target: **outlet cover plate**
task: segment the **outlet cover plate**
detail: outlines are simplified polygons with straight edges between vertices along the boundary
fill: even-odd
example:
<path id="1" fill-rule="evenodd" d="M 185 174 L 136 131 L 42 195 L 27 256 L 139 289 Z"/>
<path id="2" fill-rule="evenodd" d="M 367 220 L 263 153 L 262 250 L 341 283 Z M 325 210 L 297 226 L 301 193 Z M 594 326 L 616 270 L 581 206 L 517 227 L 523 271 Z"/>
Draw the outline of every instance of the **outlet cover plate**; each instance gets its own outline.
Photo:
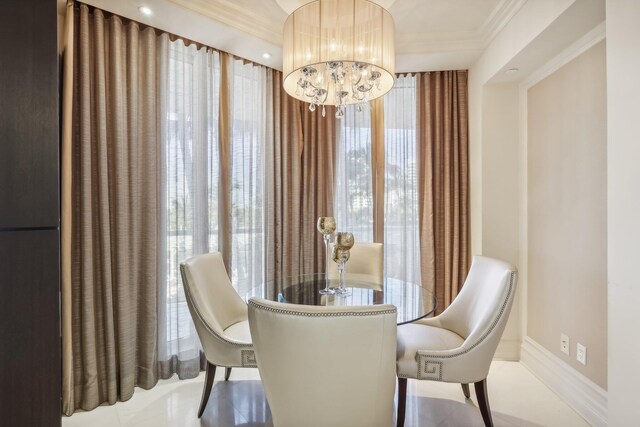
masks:
<path id="1" fill-rule="evenodd" d="M 579 343 L 577 343 L 577 345 L 576 358 L 578 362 L 586 366 L 587 352 L 587 348 L 583 345 Z"/>
<path id="2" fill-rule="evenodd" d="M 561 334 L 561 351 L 567 355 L 571 354 L 570 353 L 570 341 L 569 337 L 565 334 Z"/>

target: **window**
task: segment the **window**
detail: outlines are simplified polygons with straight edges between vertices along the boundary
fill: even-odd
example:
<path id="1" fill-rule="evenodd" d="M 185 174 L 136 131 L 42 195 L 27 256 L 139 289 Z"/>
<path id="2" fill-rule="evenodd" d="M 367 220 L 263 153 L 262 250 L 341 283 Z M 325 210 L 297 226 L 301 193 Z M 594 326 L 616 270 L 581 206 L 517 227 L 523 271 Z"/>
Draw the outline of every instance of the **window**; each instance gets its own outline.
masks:
<path id="1" fill-rule="evenodd" d="M 384 98 L 385 158 L 384 220 L 385 266 L 385 275 L 420 284 L 420 267 L 417 152 L 416 109 L 416 80 L 414 76 L 400 76 L 393 89 Z M 357 242 L 373 242 L 372 144 L 371 137 L 371 115 L 368 109 L 359 113 L 354 106 L 350 106 L 340 124 L 337 152 L 336 181 L 334 208 L 339 230 L 352 231 Z"/>
<path id="2" fill-rule="evenodd" d="M 348 231 L 354 234 L 356 242 L 373 242 L 373 205 L 372 182 L 372 159 L 371 128 L 370 111 L 366 109 L 358 113 L 353 105 L 346 108 L 345 116 L 340 120 L 337 147 L 337 155 L 336 174 L 334 194 L 334 208 L 338 231 Z"/>
<path id="3" fill-rule="evenodd" d="M 394 87 L 384 98 L 385 108 L 385 214 L 384 218 L 385 268 L 386 275 L 420 284 L 420 260 L 418 192 L 417 145 L 416 118 L 416 80 L 414 76 L 399 76 Z"/>
<path id="4" fill-rule="evenodd" d="M 251 287 L 264 281 L 264 223 L 263 218 L 264 196 L 264 146 L 266 127 L 266 74 L 263 68 L 234 60 L 233 88 L 232 174 L 232 281 L 241 295 L 247 294 Z"/>

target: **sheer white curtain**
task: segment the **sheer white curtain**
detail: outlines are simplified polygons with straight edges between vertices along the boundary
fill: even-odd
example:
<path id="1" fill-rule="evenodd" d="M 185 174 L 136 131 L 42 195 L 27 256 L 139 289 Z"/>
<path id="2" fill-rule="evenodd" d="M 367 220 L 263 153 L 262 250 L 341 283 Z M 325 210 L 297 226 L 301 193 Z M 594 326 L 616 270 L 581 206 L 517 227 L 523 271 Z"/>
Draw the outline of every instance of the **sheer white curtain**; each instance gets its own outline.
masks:
<path id="1" fill-rule="evenodd" d="M 165 378 L 177 372 L 182 379 L 197 376 L 201 367 L 200 343 L 193 325 L 187 306 L 178 263 L 191 256 L 217 249 L 218 163 L 218 119 L 220 62 L 218 52 L 204 49 L 198 50 L 195 45 L 185 46 L 181 40 L 171 42 L 165 33 L 160 40 L 159 82 L 160 106 L 159 110 L 160 148 L 159 190 L 163 206 L 159 234 L 163 246 L 158 248 L 160 276 L 167 283 L 159 286 L 159 311 L 161 318 L 159 322 L 159 336 L 167 338 L 159 341 L 159 358 L 161 369 L 161 376 Z"/>
<path id="2" fill-rule="evenodd" d="M 389 276 L 420 284 L 420 261 L 417 152 L 416 111 L 416 76 L 406 75 L 397 78 L 395 86 L 384 98 L 385 111 L 384 117 L 385 135 L 385 218 L 384 230 L 385 254 L 385 273 Z"/>
<path id="3" fill-rule="evenodd" d="M 233 120 L 231 145 L 232 169 L 231 190 L 232 198 L 232 282 L 241 295 L 245 295 L 251 287 L 263 282 L 265 277 L 265 265 L 264 258 L 265 244 L 264 221 L 264 189 L 266 180 L 264 175 L 266 128 L 266 108 L 267 74 L 264 67 L 249 63 L 244 64 L 242 60 L 233 60 L 233 79 L 232 100 Z"/>
<path id="4" fill-rule="evenodd" d="M 373 211 L 371 145 L 371 115 L 368 108 L 360 112 L 356 111 L 356 106 L 348 106 L 345 115 L 340 121 L 338 133 L 336 174 L 334 194 L 334 209 L 338 231 L 348 231 L 354 234 L 356 242 L 373 242 Z"/>
<path id="5" fill-rule="evenodd" d="M 416 79 L 413 75 L 399 76 L 394 87 L 384 98 L 384 140 L 385 156 L 384 219 L 385 275 L 420 284 L 420 264 L 418 190 L 416 111 Z M 353 232 L 357 242 L 373 241 L 372 145 L 371 136 L 371 115 L 369 111 L 357 112 L 355 107 L 350 106 L 340 124 L 337 152 L 336 181 L 334 210 L 339 229 Z"/>
<path id="6" fill-rule="evenodd" d="M 266 131 L 266 68 L 233 59 L 229 93 L 232 120 L 230 156 L 231 180 L 231 206 L 222 206 L 220 200 L 219 112 L 220 104 L 220 56 L 218 52 L 184 45 L 182 41 L 171 42 L 166 34 L 161 36 L 159 70 L 160 112 L 159 116 L 161 165 L 158 178 L 163 207 L 159 233 L 163 247 L 158 248 L 160 277 L 166 278 L 166 286 L 160 285 L 160 334 L 159 355 L 162 378 L 177 372 L 181 378 L 195 377 L 203 364 L 201 347 L 188 310 L 179 268 L 179 263 L 190 256 L 218 250 L 218 217 L 220 211 L 231 212 L 232 283 L 240 295 L 246 294 L 250 288 L 264 280 L 264 226 L 263 222 L 264 188 L 264 147 Z"/>

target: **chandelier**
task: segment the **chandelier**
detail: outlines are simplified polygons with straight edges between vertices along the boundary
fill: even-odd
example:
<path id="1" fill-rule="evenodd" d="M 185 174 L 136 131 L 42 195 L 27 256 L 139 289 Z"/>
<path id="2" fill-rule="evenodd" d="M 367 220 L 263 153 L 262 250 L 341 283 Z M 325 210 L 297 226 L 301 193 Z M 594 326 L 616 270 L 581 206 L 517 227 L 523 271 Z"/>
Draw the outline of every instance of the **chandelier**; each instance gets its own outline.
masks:
<path id="1" fill-rule="evenodd" d="M 324 118 L 326 105 L 336 106 L 336 118 L 343 118 L 347 104 L 357 104 L 358 111 L 369 101 L 382 96 L 393 87 L 395 79 L 394 22 L 387 10 L 377 4 L 367 0 L 315 0 L 297 9 L 287 17 L 284 28 L 283 63 L 284 89 L 290 95 L 309 104 L 309 110 L 314 111 L 320 106 Z"/>

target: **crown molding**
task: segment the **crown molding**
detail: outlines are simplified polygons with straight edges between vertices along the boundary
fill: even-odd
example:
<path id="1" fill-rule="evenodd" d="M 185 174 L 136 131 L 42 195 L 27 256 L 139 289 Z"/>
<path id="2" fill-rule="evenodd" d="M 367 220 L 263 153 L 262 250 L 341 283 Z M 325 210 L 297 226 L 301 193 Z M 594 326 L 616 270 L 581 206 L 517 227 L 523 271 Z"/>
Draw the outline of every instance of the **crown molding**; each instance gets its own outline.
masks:
<path id="1" fill-rule="evenodd" d="M 396 34 L 396 50 L 398 54 L 411 53 L 427 53 L 447 51 L 459 51 L 482 50 L 487 47 L 493 39 L 515 15 L 528 0 L 501 0 L 477 31 L 472 31 L 437 33 L 430 33 Z"/>
<path id="2" fill-rule="evenodd" d="M 502 0 L 492 12 L 480 28 L 477 35 L 482 41 L 484 47 L 488 46 L 493 39 L 517 13 L 528 0 Z"/>
<path id="3" fill-rule="evenodd" d="M 507 24 L 528 0 L 501 0 L 480 27 L 476 31 L 408 33 L 396 33 L 396 54 L 419 54 L 445 52 L 478 51 L 485 49 L 500 30 Z M 252 9 L 241 6 L 230 0 L 168 0 L 173 3 L 226 25 L 276 45 L 282 45 L 283 37 L 282 23 L 268 18 Z"/>
<path id="4" fill-rule="evenodd" d="M 259 38 L 271 43 L 281 46 L 283 41 L 283 32 L 282 23 L 276 22 L 252 10 L 240 6 L 229 0 L 169 0 L 170 2 L 210 18 L 223 24 Z"/>
<path id="5" fill-rule="evenodd" d="M 447 33 L 396 34 L 396 52 L 399 54 L 411 54 L 428 53 L 450 51 L 457 51 L 480 50 L 484 48 L 483 42 L 475 36 L 475 32 L 450 32 Z"/>

